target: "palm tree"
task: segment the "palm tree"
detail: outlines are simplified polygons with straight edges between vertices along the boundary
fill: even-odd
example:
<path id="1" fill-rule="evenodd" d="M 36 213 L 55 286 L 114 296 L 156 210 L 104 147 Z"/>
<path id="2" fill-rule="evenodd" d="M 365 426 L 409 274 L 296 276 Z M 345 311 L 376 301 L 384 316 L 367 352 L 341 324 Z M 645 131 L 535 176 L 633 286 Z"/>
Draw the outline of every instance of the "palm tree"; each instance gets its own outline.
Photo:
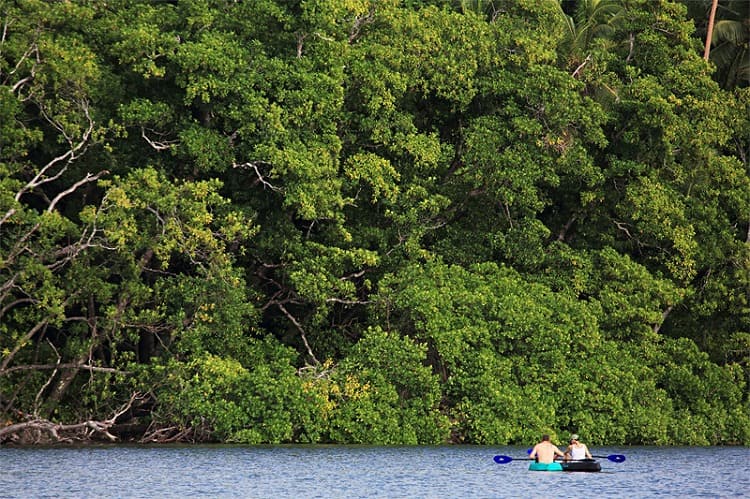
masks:
<path id="1" fill-rule="evenodd" d="M 595 39 L 610 39 L 614 34 L 618 24 L 623 18 L 625 10 L 622 0 L 577 0 L 572 5 L 572 15 L 568 15 L 563 9 L 563 3 L 559 3 L 562 22 L 565 24 L 566 38 L 559 46 L 559 50 L 568 57 L 568 64 L 578 64 L 586 57 L 587 53 Z"/>
<path id="2" fill-rule="evenodd" d="M 722 19 L 715 23 L 711 40 L 712 49 L 709 58 L 717 65 L 717 76 L 720 83 L 724 88 L 729 89 L 741 86 L 750 86 L 750 13 L 745 9 L 744 18 L 739 16 L 735 19 Z M 745 3 L 745 8 L 749 4 Z"/>
<path id="3" fill-rule="evenodd" d="M 715 79 L 726 89 L 750 85 L 750 2 L 746 0 L 679 0 L 687 7 L 688 15 L 695 23 L 697 30 L 697 35 L 705 39 L 704 59 L 712 61 L 716 67 Z"/>

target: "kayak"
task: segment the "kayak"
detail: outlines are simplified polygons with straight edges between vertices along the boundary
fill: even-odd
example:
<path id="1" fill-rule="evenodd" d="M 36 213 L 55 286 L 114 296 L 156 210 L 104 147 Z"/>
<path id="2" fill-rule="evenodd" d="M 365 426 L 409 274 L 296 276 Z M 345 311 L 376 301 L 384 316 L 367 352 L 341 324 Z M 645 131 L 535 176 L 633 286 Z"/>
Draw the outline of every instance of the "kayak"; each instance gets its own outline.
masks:
<path id="1" fill-rule="evenodd" d="M 555 471 L 578 472 L 597 472 L 601 471 L 601 466 L 596 460 L 587 460 L 564 462 L 542 463 L 534 462 L 530 463 L 529 468 L 530 471 Z"/>
<path id="2" fill-rule="evenodd" d="M 563 471 L 563 467 L 560 463 L 556 462 L 550 463 L 544 463 L 532 462 L 529 466 L 529 471 Z"/>
<path id="3" fill-rule="evenodd" d="M 601 465 L 596 461 L 592 459 L 585 459 L 585 460 L 565 462 L 561 464 L 563 471 L 574 472 L 597 472 L 601 471 Z"/>

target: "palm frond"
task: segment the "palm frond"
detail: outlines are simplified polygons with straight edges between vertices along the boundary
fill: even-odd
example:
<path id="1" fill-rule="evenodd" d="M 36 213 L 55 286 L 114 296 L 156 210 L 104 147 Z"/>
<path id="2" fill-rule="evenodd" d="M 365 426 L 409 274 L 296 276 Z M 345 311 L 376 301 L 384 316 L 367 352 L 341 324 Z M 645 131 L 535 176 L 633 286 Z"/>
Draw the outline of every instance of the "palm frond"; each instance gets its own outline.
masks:
<path id="1" fill-rule="evenodd" d="M 726 20 L 722 20 L 715 23 L 712 39 L 712 45 L 717 45 L 722 42 L 728 42 L 738 46 L 747 43 L 750 39 L 750 29 L 741 22 L 740 21 Z"/>
<path id="2" fill-rule="evenodd" d="M 711 61 L 714 62 L 719 69 L 730 66 L 737 57 L 737 53 L 736 46 L 729 43 L 723 42 L 712 50 L 710 54 Z"/>

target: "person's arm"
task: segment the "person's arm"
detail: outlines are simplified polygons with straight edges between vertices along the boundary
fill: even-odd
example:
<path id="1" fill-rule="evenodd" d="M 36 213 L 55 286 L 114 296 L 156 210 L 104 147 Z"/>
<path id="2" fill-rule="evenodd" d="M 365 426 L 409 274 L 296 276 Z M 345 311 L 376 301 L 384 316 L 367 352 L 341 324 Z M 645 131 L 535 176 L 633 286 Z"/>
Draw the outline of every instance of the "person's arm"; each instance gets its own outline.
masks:
<path id="1" fill-rule="evenodd" d="M 537 446 L 534 446 L 534 447 L 529 455 L 529 458 L 534 459 L 536 458 L 537 450 Z"/>
<path id="2" fill-rule="evenodd" d="M 589 451 L 588 447 L 584 444 L 585 454 L 588 459 L 594 459 Z"/>
<path id="3" fill-rule="evenodd" d="M 554 448 L 555 456 L 559 456 L 560 457 L 565 458 L 565 454 L 561 451 L 559 449 L 557 446 L 554 446 Z"/>

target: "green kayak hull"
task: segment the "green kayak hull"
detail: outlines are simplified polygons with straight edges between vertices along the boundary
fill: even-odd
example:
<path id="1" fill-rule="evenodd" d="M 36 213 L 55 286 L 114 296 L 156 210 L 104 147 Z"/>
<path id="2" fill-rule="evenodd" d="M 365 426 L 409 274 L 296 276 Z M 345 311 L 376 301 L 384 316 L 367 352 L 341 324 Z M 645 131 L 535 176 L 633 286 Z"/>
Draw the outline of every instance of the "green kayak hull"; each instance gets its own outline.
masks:
<path id="1" fill-rule="evenodd" d="M 563 471 L 563 468 L 561 464 L 556 462 L 550 463 L 544 463 L 532 462 L 529 466 L 529 471 Z"/>

